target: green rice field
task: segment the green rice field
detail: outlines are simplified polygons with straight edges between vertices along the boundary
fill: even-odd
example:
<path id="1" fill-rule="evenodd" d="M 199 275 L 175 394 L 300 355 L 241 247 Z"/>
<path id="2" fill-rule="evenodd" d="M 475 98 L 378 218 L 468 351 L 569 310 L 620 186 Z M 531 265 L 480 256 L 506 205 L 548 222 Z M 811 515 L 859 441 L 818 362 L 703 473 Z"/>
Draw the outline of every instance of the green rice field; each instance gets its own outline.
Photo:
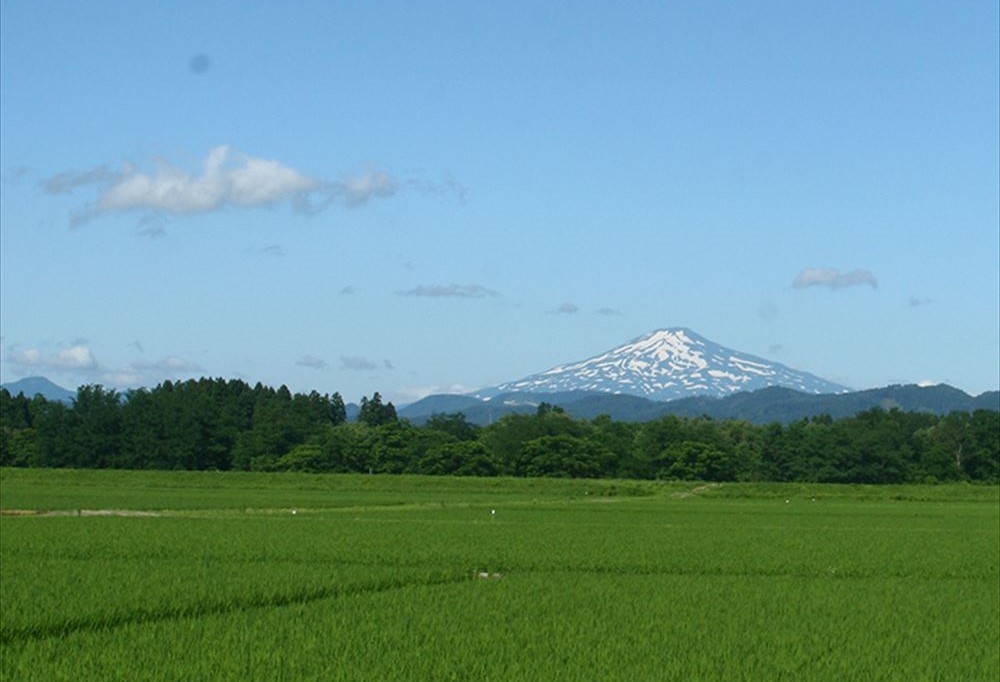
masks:
<path id="1" fill-rule="evenodd" d="M 1000 490 L 995 486 L 860 486 L 686 483 L 391 476 L 39 470 L 2 469 L 0 477 L 0 674 L 2 680 L 534 680 L 1000 680 Z"/>

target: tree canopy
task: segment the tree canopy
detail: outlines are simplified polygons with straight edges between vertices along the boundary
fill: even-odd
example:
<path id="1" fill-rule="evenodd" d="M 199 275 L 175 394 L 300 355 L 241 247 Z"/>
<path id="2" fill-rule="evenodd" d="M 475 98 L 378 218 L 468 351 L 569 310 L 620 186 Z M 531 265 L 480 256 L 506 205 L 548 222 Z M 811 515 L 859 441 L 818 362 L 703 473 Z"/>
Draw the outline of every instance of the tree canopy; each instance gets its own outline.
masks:
<path id="1" fill-rule="evenodd" d="M 838 421 L 824 415 L 783 424 L 755 425 L 747 421 L 667 416 L 644 423 L 618 422 L 604 415 L 593 419 L 574 419 L 558 407 L 543 402 L 533 414 L 510 414 L 486 427 L 475 427 L 460 413 L 435 415 L 420 427 L 398 417 L 394 406 L 378 393 L 360 399 L 359 419 L 350 422 L 341 395 L 294 394 L 286 387 L 251 386 L 242 381 L 204 378 L 121 393 L 96 385 L 81 385 L 71 405 L 0 391 L 0 465 L 48 467 L 406 473 L 441 475 L 601 477 L 727 481 L 792 481 L 866 483 L 957 481 L 1000 482 L 1000 412 L 985 410 L 944 415 L 872 409 Z"/>

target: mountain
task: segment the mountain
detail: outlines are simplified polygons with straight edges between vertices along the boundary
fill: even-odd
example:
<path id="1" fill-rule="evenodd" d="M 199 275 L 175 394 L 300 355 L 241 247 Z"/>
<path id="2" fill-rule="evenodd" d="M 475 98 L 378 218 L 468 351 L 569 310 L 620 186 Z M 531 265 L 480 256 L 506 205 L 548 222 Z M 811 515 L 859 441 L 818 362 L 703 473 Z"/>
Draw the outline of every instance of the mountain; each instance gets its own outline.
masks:
<path id="1" fill-rule="evenodd" d="M 780 422 L 784 423 L 820 415 L 828 415 L 835 419 L 847 418 L 876 407 L 886 410 L 897 409 L 906 412 L 922 412 L 943 415 L 953 412 L 972 412 L 979 409 L 1000 411 L 1000 393 L 994 392 L 973 397 L 958 389 L 943 384 L 933 386 L 899 385 L 840 394 L 806 394 L 780 387 L 772 387 L 751 393 L 742 393 L 720 399 L 690 398 L 665 403 L 666 413 L 692 417 L 704 415 L 719 419 L 745 419 L 755 423 Z"/>
<path id="2" fill-rule="evenodd" d="M 849 391 L 846 387 L 765 359 L 725 347 L 707 339 L 686 328 L 679 327 L 654 331 L 587 360 L 557 366 L 540 373 L 475 392 L 474 397 L 487 400 L 509 392 L 548 393 L 579 391 L 634 395 L 656 401 L 666 401 L 694 396 L 722 397 L 778 385 L 808 394 L 843 393 Z"/>
<path id="3" fill-rule="evenodd" d="M 399 409 L 399 416 L 421 425 L 433 414 L 461 412 L 471 424 L 487 425 L 510 413 L 533 413 L 542 401 L 561 407 L 574 418 L 589 419 L 605 414 L 617 421 L 641 422 L 654 420 L 670 414 L 686 417 L 707 416 L 718 420 L 739 419 L 761 424 L 775 422 L 786 423 L 819 415 L 828 415 L 838 420 L 873 408 L 894 409 L 910 412 L 924 412 L 942 415 L 957 411 L 971 412 L 980 409 L 1000 411 L 1000 392 L 993 391 L 974 397 L 947 385 L 927 386 L 895 385 L 877 389 L 837 394 L 809 394 L 778 386 L 716 398 L 701 395 L 665 402 L 658 402 L 632 395 L 582 391 L 546 394 L 520 392 L 501 394 L 489 400 L 481 400 L 463 396 L 430 396 Z"/>
<path id="4" fill-rule="evenodd" d="M 445 414 L 464 413 L 468 418 L 470 410 L 474 410 L 483 405 L 484 401 L 471 396 L 448 394 L 436 394 L 421 399 L 413 403 L 397 408 L 397 414 L 414 422 L 422 423 L 435 414 Z"/>
<path id="5" fill-rule="evenodd" d="M 40 394 L 48 400 L 69 403 L 76 397 L 76 392 L 61 387 L 44 377 L 36 376 L 34 377 L 27 377 L 14 382 L 0 384 L 0 388 L 6 389 L 13 396 L 23 393 L 26 397 L 33 397 Z"/>

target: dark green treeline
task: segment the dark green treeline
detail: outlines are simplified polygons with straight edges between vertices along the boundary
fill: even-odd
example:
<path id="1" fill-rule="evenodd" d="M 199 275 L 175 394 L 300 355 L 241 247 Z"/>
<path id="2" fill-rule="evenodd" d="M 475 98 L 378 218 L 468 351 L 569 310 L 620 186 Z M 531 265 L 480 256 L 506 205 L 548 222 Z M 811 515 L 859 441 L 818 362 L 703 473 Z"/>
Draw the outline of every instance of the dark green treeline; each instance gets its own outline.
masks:
<path id="1" fill-rule="evenodd" d="M 359 419 L 349 422 L 341 395 L 293 394 L 285 387 L 251 386 L 242 381 L 205 378 L 123 393 L 97 386 L 81 386 L 72 405 L 0 391 L 0 466 L 338 472 L 689 479 L 716 481 L 781 481 L 889 483 L 967 480 L 1000 483 L 1000 413 L 994 411 L 956 412 L 946 416 L 874 409 L 840 421 L 822 416 L 787 424 L 755 425 L 745 421 L 668 416 L 646 423 L 615 422 L 605 415 L 591 420 L 575 419 L 544 402 L 533 415 L 508 415 L 488 427 L 473 427 L 462 414 L 436 415 L 421 427 L 398 418 L 392 403 L 384 403 L 378 393 L 362 399 Z"/>

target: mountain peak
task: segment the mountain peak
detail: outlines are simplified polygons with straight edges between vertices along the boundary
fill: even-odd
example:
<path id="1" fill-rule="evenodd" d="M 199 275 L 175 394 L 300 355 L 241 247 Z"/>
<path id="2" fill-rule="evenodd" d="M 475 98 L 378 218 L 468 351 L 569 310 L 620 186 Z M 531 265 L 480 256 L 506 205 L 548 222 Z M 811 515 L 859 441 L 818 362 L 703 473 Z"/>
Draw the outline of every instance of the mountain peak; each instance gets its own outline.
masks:
<path id="1" fill-rule="evenodd" d="M 566 391 L 590 391 L 631 394 L 655 400 L 670 400 L 698 395 L 721 397 L 743 391 L 751 391 L 770 386 L 781 386 L 808 393 L 839 393 L 847 391 L 845 387 L 758 357 L 722 346 L 685 327 L 670 327 L 653 331 L 589 359 L 557 366 L 535 375 L 480 391 L 475 395 L 486 398 L 512 391 L 547 393 Z"/>

